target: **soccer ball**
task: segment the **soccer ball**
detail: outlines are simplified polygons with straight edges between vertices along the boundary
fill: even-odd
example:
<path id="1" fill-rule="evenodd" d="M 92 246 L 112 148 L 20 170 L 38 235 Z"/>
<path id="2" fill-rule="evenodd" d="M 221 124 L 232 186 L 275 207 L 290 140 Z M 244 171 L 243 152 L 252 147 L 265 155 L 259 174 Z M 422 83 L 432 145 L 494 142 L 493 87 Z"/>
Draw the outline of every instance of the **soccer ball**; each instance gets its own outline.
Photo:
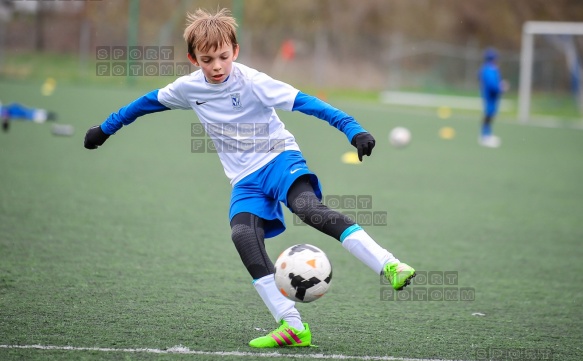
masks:
<path id="1" fill-rule="evenodd" d="M 401 127 L 394 127 L 389 134 L 389 141 L 391 145 L 398 148 L 407 146 L 411 140 L 411 132 L 407 128 Z"/>
<path id="2" fill-rule="evenodd" d="M 332 267 L 330 262 L 325 253 L 320 249 L 312 245 L 306 244 L 299 244 L 288 248 L 281 253 L 275 264 L 275 283 L 282 294 L 289 299 L 293 301 L 307 303 L 316 300 L 325 294 L 329 289 L 332 276 Z"/>

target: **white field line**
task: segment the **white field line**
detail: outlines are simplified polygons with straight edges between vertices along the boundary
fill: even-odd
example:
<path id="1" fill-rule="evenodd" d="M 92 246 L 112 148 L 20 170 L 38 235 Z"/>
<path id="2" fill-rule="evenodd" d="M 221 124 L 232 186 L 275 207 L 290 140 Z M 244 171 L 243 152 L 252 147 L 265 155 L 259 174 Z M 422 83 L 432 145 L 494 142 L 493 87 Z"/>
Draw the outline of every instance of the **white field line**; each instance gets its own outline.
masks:
<path id="1" fill-rule="evenodd" d="M 380 93 L 381 102 L 388 104 L 405 105 L 428 107 L 438 107 L 445 106 L 458 109 L 481 110 L 483 106 L 482 98 L 478 97 L 443 95 L 420 93 L 404 92 L 390 91 L 385 91 Z M 513 101 L 503 99 L 500 101 L 499 110 L 502 111 L 510 111 L 514 109 Z"/>
<path id="2" fill-rule="evenodd" d="M 145 348 L 122 348 L 118 349 L 114 348 L 85 347 L 63 346 L 36 345 L 0 345 L 0 349 L 29 349 L 46 350 L 69 351 L 88 351 L 109 352 L 132 353 L 169 354 L 203 355 L 212 356 L 226 356 L 264 358 L 287 358 L 310 359 L 352 360 L 389 361 L 454 361 L 452 360 L 407 358 L 387 356 L 351 356 L 339 354 L 286 354 L 275 352 L 261 353 L 234 351 L 215 352 L 192 350 L 183 346 L 175 346 L 166 350 Z"/>

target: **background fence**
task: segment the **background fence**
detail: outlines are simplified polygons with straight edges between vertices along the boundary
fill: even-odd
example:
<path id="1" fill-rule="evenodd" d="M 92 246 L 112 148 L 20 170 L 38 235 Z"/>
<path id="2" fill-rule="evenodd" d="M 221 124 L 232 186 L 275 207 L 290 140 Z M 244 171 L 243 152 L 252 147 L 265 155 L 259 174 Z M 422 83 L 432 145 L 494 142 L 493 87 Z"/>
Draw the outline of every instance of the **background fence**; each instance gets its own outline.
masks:
<path id="1" fill-rule="evenodd" d="M 87 81 L 95 80 L 97 55 L 96 48 L 104 46 L 174 46 L 177 61 L 186 61 L 186 50 L 182 37 L 186 12 L 202 7 L 211 10 L 221 7 L 230 8 L 240 24 L 239 38 L 242 48 L 239 60 L 295 85 L 322 88 L 345 88 L 374 91 L 388 90 L 405 90 L 477 94 L 477 73 L 485 46 L 495 46 L 500 52 L 500 63 L 503 75 L 510 82 L 513 91 L 517 89 L 519 72 L 519 54 L 522 25 L 526 20 L 583 21 L 583 1 L 557 0 L 551 3 L 537 0 L 443 1 L 437 2 L 418 0 L 403 2 L 388 0 L 368 0 L 356 3 L 348 0 L 293 1 L 235 0 L 220 2 L 212 0 L 191 1 L 183 0 L 121 0 L 49 1 L 5 0 L 0 3 L 0 76 L 25 78 L 34 74 L 43 57 L 53 54 L 71 58 L 60 67 Z M 533 84 L 535 91 L 568 95 L 573 88 L 572 75 L 567 69 L 564 52 L 550 39 L 541 37 L 536 40 Z M 583 40 L 580 36 L 573 41 L 577 54 L 582 54 Z"/>

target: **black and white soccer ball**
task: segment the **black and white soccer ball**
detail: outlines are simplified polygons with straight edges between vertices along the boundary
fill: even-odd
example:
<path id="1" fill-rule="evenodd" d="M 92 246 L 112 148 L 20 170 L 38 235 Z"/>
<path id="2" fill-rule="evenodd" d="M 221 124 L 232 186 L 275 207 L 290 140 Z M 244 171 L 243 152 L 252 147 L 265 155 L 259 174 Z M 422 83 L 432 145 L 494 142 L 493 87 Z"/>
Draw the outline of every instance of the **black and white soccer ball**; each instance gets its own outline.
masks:
<path id="1" fill-rule="evenodd" d="M 320 249 L 312 245 L 306 244 L 299 244 L 288 248 L 281 253 L 275 264 L 275 283 L 282 294 L 289 299 L 298 302 L 308 303 L 318 299 L 324 295 L 329 289 L 332 276 L 332 266 L 326 254 Z"/>

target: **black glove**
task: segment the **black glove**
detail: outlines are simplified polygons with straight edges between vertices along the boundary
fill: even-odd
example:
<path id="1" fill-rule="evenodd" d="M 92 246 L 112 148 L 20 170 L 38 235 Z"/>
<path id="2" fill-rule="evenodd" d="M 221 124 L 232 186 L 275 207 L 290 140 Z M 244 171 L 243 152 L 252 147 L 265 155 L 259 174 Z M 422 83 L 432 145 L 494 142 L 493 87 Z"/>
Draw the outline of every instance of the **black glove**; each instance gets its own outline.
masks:
<path id="1" fill-rule="evenodd" d="M 358 157 L 361 162 L 364 155 L 370 156 L 375 145 L 375 139 L 370 133 L 366 132 L 362 132 L 355 135 L 352 140 L 351 144 L 357 148 L 358 153 Z"/>
<path id="2" fill-rule="evenodd" d="M 90 128 L 85 135 L 84 146 L 87 149 L 96 149 L 104 143 L 108 139 L 110 135 L 103 132 L 100 125 L 97 125 Z"/>

